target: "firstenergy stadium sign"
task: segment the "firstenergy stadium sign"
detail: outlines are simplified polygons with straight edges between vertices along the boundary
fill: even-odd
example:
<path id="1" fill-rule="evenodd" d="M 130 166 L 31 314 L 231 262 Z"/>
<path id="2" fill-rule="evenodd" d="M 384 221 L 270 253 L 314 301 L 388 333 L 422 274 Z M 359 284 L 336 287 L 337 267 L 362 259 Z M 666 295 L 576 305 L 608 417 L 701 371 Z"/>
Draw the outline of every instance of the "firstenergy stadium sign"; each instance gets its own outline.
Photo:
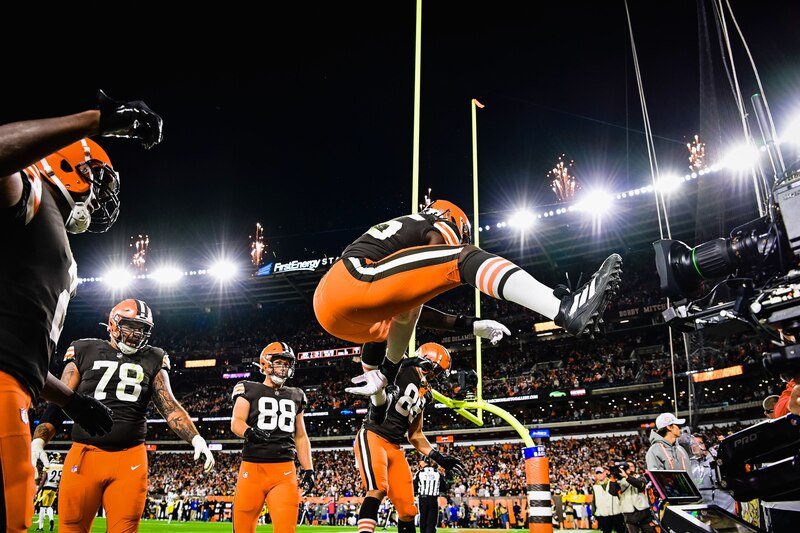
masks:
<path id="1" fill-rule="evenodd" d="M 274 274 L 296 272 L 314 272 L 322 268 L 331 266 L 340 257 L 336 256 L 323 256 L 325 257 L 303 260 L 294 260 L 287 262 L 272 262 L 265 265 L 258 270 L 257 276 L 268 276 Z"/>

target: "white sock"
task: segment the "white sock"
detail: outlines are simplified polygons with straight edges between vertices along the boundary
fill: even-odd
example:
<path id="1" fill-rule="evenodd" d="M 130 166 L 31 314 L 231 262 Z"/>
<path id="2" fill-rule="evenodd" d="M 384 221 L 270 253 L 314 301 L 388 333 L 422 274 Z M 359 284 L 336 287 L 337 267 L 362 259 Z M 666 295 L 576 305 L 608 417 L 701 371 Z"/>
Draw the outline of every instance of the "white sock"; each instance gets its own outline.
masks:
<path id="1" fill-rule="evenodd" d="M 555 318 L 559 310 L 560 300 L 553 295 L 553 289 L 541 283 L 532 276 L 523 270 L 518 270 L 509 277 L 503 289 L 503 299 L 516 303 L 545 316 L 551 319 Z"/>

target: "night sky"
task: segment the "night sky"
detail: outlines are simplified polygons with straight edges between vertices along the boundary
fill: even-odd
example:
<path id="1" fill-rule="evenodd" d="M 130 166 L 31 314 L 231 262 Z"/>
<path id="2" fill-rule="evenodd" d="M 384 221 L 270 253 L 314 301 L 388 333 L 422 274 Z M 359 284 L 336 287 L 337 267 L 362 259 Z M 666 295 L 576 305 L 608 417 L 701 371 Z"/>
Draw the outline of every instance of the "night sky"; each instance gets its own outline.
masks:
<path id="1" fill-rule="evenodd" d="M 122 213 L 115 227 L 103 236 L 84 235 L 73 239 L 80 275 L 90 275 L 113 254 L 127 252 L 130 235 L 148 233 L 154 248 L 187 257 L 223 246 L 233 255 L 247 253 L 247 238 L 257 220 L 265 226 L 265 239 L 275 254 L 335 253 L 372 224 L 411 211 L 415 3 L 411 2 L 293 3 L 278 9 L 268 2 L 251 12 L 221 3 L 210 12 L 187 11 L 175 20 L 153 9 L 120 16 L 100 13 L 84 24 L 80 11 L 49 15 L 37 28 L 20 24 L 6 40 L 3 122 L 75 112 L 92 105 L 98 88 L 119 99 L 142 99 L 164 118 L 164 143 L 149 151 L 123 140 L 101 139 L 122 179 Z M 477 114 L 481 216 L 489 221 L 522 204 L 537 206 L 556 202 L 546 177 L 561 153 L 575 161 L 574 171 L 584 186 L 603 186 L 615 192 L 648 183 L 649 169 L 624 1 L 570 2 L 426 2 L 423 6 L 420 185 L 472 212 L 471 99 L 478 98 L 486 107 Z M 737 127 L 730 87 L 723 67 L 711 3 L 704 3 L 709 23 L 700 31 L 698 2 L 684 1 L 630 1 L 633 30 L 660 167 L 688 171 L 685 143 L 696 133 L 724 141 L 741 134 L 741 128 L 708 128 L 717 121 Z M 779 133 L 800 110 L 800 3 L 789 1 L 762 2 L 731 0 L 733 11 L 754 57 Z M 737 75 L 746 101 L 758 89 L 735 28 L 728 18 Z M 40 38 L 45 42 L 43 54 L 23 44 Z"/>

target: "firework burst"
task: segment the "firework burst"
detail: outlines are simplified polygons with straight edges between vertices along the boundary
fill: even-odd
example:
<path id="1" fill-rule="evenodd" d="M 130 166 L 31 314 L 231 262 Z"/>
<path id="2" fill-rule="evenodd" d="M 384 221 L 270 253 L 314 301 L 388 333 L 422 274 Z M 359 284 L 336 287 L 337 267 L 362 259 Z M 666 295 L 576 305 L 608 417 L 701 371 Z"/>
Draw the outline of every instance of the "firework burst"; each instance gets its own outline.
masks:
<path id="1" fill-rule="evenodd" d="M 138 270 L 142 271 L 146 269 L 146 263 L 149 246 L 149 235 L 138 235 L 138 237 L 131 236 L 131 242 L 129 246 L 134 250 L 132 256 L 132 265 Z"/>
<path id="2" fill-rule="evenodd" d="M 263 241 L 263 228 L 260 223 L 256 223 L 256 228 L 255 235 L 249 237 L 252 239 L 251 244 L 251 250 L 250 254 L 252 263 L 258 268 L 261 264 L 263 254 L 266 249 L 266 246 Z"/>
<path id="3" fill-rule="evenodd" d="M 551 188 L 560 202 L 565 202 L 570 201 L 574 198 L 576 191 L 579 187 L 575 177 L 571 173 L 574 162 L 571 160 L 565 164 L 565 154 L 561 154 L 556 165 L 548 174 Z"/>
<path id="4" fill-rule="evenodd" d="M 690 163 L 690 169 L 695 172 L 703 169 L 706 167 L 705 158 L 705 143 L 699 140 L 699 135 L 695 135 L 693 142 L 686 144 L 690 154 L 688 159 Z"/>

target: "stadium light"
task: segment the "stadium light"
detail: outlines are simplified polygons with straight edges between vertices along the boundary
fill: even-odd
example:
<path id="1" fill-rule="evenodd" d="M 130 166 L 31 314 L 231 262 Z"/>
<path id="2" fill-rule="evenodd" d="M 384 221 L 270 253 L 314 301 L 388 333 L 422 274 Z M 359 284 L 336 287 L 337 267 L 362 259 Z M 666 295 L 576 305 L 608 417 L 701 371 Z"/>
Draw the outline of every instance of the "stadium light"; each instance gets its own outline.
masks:
<path id="1" fill-rule="evenodd" d="M 159 283 L 166 284 L 173 284 L 179 281 L 184 275 L 182 270 L 173 266 L 166 266 L 158 269 L 153 272 L 150 277 Z"/>
<path id="2" fill-rule="evenodd" d="M 722 161 L 723 166 L 734 171 L 746 171 L 753 167 L 756 163 L 759 157 L 759 153 L 757 149 L 750 145 L 741 145 L 734 148 L 728 152 Z"/>
<path id="3" fill-rule="evenodd" d="M 123 268 L 112 268 L 104 274 L 103 281 L 108 285 L 115 289 L 123 289 L 129 285 L 132 279 L 132 275 Z"/>
<path id="4" fill-rule="evenodd" d="M 208 273 L 221 281 L 225 281 L 234 277 L 237 271 L 237 268 L 235 264 L 226 260 L 220 260 L 215 263 L 208 269 Z"/>
<path id="5" fill-rule="evenodd" d="M 664 194 L 669 194 L 678 189 L 685 180 L 685 178 L 672 174 L 667 174 L 669 175 L 664 175 L 659 178 L 656 183 L 656 189 Z"/>
<path id="6" fill-rule="evenodd" d="M 517 210 L 508 221 L 508 225 L 513 227 L 522 229 L 526 229 L 532 226 L 536 219 L 535 215 L 531 212 L 526 210 Z"/>
<path id="7" fill-rule="evenodd" d="M 780 137 L 781 143 L 788 143 L 800 147 L 800 117 L 796 117 L 789 125 L 787 129 L 783 133 Z"/>
<path id="8" fill-rule="evenodd" d="M 588 213 L 594 215 L 602 215 L 608 212 L 611 208 L 614 200 L 614 196 L 600 189 L 586 191 L 579 202 L 574 205 L 576 210 Z"/>

